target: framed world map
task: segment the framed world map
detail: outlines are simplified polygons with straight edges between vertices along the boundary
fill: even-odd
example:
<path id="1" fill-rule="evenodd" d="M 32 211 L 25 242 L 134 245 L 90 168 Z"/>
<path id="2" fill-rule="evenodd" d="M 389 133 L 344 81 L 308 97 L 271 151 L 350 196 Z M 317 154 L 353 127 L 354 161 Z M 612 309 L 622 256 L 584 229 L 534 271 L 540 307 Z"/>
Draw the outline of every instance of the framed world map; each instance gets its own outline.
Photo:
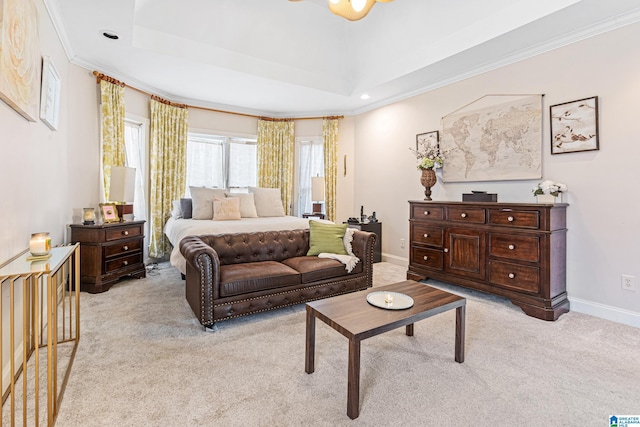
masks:
<path id="1" fill-rule="evenodd" d="M 440 141 L 440 147 L 445 157 L 442 173 L 443 182 L 487 181 L 536 179 L 541 178 L 542 146 L 542 95 L 487 95 L 442 118 L 442 131 Z"/>

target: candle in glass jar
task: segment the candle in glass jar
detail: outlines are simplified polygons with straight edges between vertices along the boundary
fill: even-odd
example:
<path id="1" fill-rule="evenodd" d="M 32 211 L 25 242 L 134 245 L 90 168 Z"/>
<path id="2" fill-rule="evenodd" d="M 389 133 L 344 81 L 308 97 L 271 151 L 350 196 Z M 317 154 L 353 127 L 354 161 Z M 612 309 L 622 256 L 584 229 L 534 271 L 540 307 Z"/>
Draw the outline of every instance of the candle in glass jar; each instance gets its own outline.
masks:
<path id="1" fill-rule="evenodd" d="M 385 297 L 385 302 L 388 304 L 392 304 L 393 302 L 393 295 L 391 294 L 386 294 Z"/>
<path id="2" fill-rule="evenodd" d="M 94 208 L 83 208 L 83 224 L 86 225 L 91 225 L 95 224 L 96 217 Z"/>
<path id="3" fill-rule="evenodd" d="M 29 248 L 30 252 L 33 256 L 41 256 L 48 255 L 51 248 L 51 240 L 50 236 L 48 232 L 42 232 L 40 233 L 33 233 L 30 240 L 29 244 Z"/>

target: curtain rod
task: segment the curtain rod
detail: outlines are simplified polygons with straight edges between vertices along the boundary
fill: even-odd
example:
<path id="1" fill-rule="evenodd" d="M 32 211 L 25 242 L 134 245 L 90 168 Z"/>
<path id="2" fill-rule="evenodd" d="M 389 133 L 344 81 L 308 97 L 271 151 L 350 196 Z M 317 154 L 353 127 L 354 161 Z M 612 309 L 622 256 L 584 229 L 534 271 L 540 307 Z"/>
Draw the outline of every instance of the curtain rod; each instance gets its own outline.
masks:
<path id="1" fill-rule="evenodd" d="M 275 118 L 255 115 L 210 108 L 206 107 L 194 106 L 186 104 L 180 104 L 169 101 L 150 93 L 129 85 L 97 71 L 93 71 L 93 75 L 96 76 L 97 84 L 102 80 L 127 88 L 131 89 L 148 96 L 155 100 L 166 104 L 183 108 L 189 108 L 220 113 L 235 115 L 259 119 L 269 121 L 288 121 L 303 120 L 332 119 L 343 119 L 344 115 L 293 118 Z"/>

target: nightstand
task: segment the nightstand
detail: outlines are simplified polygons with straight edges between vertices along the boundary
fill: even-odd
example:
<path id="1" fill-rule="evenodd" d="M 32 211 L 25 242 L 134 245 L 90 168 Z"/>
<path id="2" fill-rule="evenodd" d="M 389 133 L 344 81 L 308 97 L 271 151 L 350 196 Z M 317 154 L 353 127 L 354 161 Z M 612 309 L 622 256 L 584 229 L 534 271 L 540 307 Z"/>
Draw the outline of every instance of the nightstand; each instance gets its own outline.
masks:
<path id="1" fill-rule="evenodd" d="M 374 263 L 382 261 L 381 255 L 382 237 L 382 233 L 381 222 L 354 223 L 343 222 L 350 228 L 355 228 L 363 231 L 372 232 L 377 235 L 377 239 L 376 243 L 374 247 L 374 252 L 373 261 Z"/>
<path id="2" fill-rule="evenodd" d="M 115 223 L 99 224 L 95 225 L 71 224 L 71 242 L 80 242 L 80 290 L 92 293 L 106 292 L 113 284 L 123 277 L 130 276 L 141 278 L 147 277 L 143 257 L 144 227 L 145 221 L 127 221 Z"/>

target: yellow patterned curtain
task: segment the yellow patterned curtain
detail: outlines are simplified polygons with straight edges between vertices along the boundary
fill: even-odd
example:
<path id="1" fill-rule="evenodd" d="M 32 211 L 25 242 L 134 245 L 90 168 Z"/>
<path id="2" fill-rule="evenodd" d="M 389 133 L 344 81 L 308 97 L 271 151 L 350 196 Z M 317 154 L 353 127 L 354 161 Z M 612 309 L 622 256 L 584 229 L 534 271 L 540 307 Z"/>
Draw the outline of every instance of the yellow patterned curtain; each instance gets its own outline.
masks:
<path id="1" fill-rule="evenodd" d="M 258 136 L 257 140 L 258 150 L 258 186 L 268 188 L 280 188 L 284 207 L 286 215 L 290 215 L 291 210 L 293 186 L 294 158 L 294 121 L 271 121 L 259 119 L 258 124 Z"/>
<path id="2" fill-rule="evenodd" d="M 125 166 L 125 146 L 124 133 L 125 113 L 124 86 L 100 80 L 101 100 L 102 124 L 102 159 L 104 191 L 105 201 L 109 201 L 110 172 L 112 166 Z"/>
<path id="3" fill-rule="evenodd" d="M 323 119 L 323 132 L 324 154 L 325 184 L 325 205 L 326 217 L 328 220 L 335 221 L 336 215 L 336 193 L 337 171 L 337 156 L 338 134 L 338 119 Z"/>
<path id="4" fill-rule="evenodd" d="M 170 251 L 170 244 L 163 231 L 164 226 L 170 215 L 172 207 L 172 201 L 180 198 L 184 192 L 186 175 L 186 149 L 188 133 L 188 111 L 186 106 L 174 106 L 158 101 L 153 96 L 150 102 L 151 113 L 150 136 L 150 235 L 149 257 L 161 258 Z"/>

